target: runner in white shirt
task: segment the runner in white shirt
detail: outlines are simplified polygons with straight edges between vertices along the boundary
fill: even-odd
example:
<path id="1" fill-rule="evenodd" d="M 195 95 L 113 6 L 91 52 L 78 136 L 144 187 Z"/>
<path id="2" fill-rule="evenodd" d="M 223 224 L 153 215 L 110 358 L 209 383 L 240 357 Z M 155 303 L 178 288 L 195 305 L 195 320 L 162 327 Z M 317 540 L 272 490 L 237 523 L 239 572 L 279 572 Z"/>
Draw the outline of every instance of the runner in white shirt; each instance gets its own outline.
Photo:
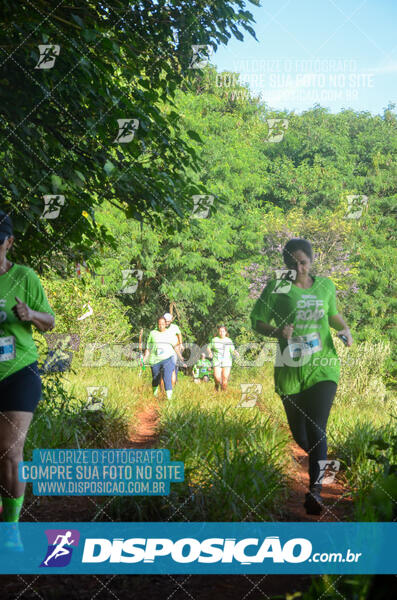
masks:
<path id="1" fill-rule="evenodd" d="M 175 335 L 175 343 L 178 347 L 180 353 L 182 353 L 183 348 L 182 341 L 182 337 L 180 329 L 178 325 L 173 322 L 173 316 L 169 313 L 165 313 L 163 316 L 166 322 L 166 327 L 168 332 Z M 174 388 L 177 380 L 178 365 L 177 364 L 177 355 L 175 351 L 174 356 L 175 366 L 172 375 L 172 384 Z"/>
<path id="2" fill-rule="evenodd" d="M 218 325 L 218 336 L 213 337 L 208 347 L 208 354 L 211 359 L 213 359 L 213 371 L 215 383 L 215 391 L 219 391 L 219 386 L 224 391 L 226 391 L 232 364 L 232 355 L 239 356 L 232 341 L 227 335 L 228 334 L 227 329 L 224 325 Z"/>
<path id="3" fill-rule="evenodd" d="M 163 378 L 167 398 L 171 400 L 173 391 L 172 378 L 172 373 L 174 369 L 174 355 L 177 354 L 183 363 L 183 358 L 180 353 L 177 342 L 175 343 L 175 336 L 166 329 L 166 323 L 164 317 L 158 318 L 158 329 L 151 331 L 147 340 L 146 349 L 143 358 L 145 364 L 148 358 L 152 373 L 152 384 L 154 396 L 157 396 L 161 378 Z"/>

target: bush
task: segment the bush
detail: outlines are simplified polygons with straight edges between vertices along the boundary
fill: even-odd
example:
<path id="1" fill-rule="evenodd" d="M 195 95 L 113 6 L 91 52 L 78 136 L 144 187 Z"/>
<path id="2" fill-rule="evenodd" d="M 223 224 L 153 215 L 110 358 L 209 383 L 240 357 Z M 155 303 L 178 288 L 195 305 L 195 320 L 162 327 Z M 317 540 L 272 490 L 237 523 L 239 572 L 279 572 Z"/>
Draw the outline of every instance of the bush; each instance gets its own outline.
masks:
<path id="1" fill-rule="evenodd" d="M 390 353 L 390 343 L 386 342 L 371 343 L 369 342 L 355 343 L 351 348 L 344 347 L 338 340 L 335 344 L 341 363 L 341 375 L 338 387 L 337 399 L 342 400 L 348 398 L 349 402 L 382 401 L 386 398 L 387 391 L 384 381 L 386 370 L 386 366 Z"/>

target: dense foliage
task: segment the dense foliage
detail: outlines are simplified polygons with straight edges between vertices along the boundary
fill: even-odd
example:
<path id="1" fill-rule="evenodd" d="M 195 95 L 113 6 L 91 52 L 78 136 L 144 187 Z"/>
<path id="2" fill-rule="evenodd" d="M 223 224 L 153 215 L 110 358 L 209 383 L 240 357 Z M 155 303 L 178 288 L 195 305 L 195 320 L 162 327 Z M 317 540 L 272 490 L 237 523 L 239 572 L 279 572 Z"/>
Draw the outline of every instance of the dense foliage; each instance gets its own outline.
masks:
<path id="1" fill-rule="evenodd" d="M 357 341 L 391 341 L 395 348 L 396 334 L 393 322 L 397 302 L 394 270 L 397 254 L 395 243 L 395 208 L 397 196 L 393 187 L 396 166 L 397 122 L 391 106 L 382 117 L 347 110 L 335 115 L 318 106 L 300 115 L 270 113 L 257 99 L 234 94 L 215 84 L 220 79 L 212 69 L 207 69 L 201 79 L 197 79 L 195 92 L 181 91 L 176 94 L 177 105 L 186 127 L 200 132 L 203 142 L 195 148 L 206 167 L 201 176 L 207 187 L 227 200 L 214 211 L 209 211 L 207 218 L 186 217 L 180 231 L 170 231 L 168 226 L 173 217 L 167 213 L 156 227 L 120 219 L 118 211 L 108 203 L 96 216 L 118 239 L 117 251 L 104 249 L 102 264 L 95 271 L 105 275 L 102 285 L 96 276 L 98 290 L 105 295 L 117 293 L 121 286 L 123 269 L 139 270 L 141 278 L 133 295 L 120 294 L 119 298 L 129 306 L 135 337 L 141 327 L 152 328 L 159 313 L 172 309 L 188 338 L 201 343 L 207 341 L 218 322 L 226 322 L 233 338 L 239 343 L 255 339 L 247 321 L 250 308 L 266 282 L 282 265 L 281 248 L 294 235 L 312 240 L 315 256 L 314 271 L 332 278 L 337 288 L 339 307 L 346 316 Z M 288 118 L 289 125 L 281 142 L 269 142 L 267 118 Z M 368 196 L 360 218 L 349 218 L 348 195 Z"/>
<path id="2" fill-rule="evenodd" d="M 34 262 L 38 270 L 50 265 L 62 273 L 67 267 L 67 259 L 90 254 L 93 243 L 111 245 L 111 238 L 95 222 L 94 210 L 106 199 L 121 209 L 129 217 L 154 222 L 164 210 L 179 216 L 193 207 L 192 195 L 207 193 L 198 176 L 195 181 L 185 171 L 198 172 L 200 163 L 189 139 L 200 139 L 195 131 L 188 131 L 186 140 L 182 139 L 180 113 L 175 108 L 173 98 L 178 87 L 195 79 L 200 56 L 205 61 L 207 45 L 214 49 L 234 36 L 243 41 L 242 30 L 256 37 L 250 24 L 254 20 L 242 1 L 215 0 L 210 3 L 201 0 L 189 2 L 110 0 L 104 4 L 90 1 L 72 0 L 55 4 L 49 0 L 42 0 L 34 5 L 28 1 L 2 3 L 2 24 L 0 38 L 0 113 L 1 157 L 0 184 L 1 203 L 11 208 L 17 230 L 22 238 L 15 250 L 19 260 Z M 51 199 L 61 207 L 61 218 L 44 218 L 44 196 L 57 196 Z M 194 45 L 202 46 L 196 55 L 193 50 Z M 117 121 L 133 118 L 127 125 Z"/>

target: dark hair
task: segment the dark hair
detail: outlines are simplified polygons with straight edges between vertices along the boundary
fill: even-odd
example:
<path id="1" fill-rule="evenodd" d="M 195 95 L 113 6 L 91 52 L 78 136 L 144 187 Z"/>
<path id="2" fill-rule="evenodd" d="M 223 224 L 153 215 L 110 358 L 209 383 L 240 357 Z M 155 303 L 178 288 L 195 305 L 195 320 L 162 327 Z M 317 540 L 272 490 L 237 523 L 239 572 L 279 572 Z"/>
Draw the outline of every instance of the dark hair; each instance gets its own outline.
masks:
<path id="1" fill-rule="evenodd" d="M 220 328 L 224 328 L 226 331 L 227 334 L 228 332 L 227 328 L 224 324 L 221 324 L 217 325 L 217 327 L 218 331 Z"/>
<path id="2" fill-rule="evenodd" d="M 308 240 L 300 238 L 293 238 L 287 242 L 283 250 L 283 258 L 285 265 L 289 268 L 294 268 L 296 262 L 293 256 L 293 253 L 299 250 L 305 253 L 308 258 L 312 261 L 313 254 L 312 253 L 312 248 L 311 244 Z"/>

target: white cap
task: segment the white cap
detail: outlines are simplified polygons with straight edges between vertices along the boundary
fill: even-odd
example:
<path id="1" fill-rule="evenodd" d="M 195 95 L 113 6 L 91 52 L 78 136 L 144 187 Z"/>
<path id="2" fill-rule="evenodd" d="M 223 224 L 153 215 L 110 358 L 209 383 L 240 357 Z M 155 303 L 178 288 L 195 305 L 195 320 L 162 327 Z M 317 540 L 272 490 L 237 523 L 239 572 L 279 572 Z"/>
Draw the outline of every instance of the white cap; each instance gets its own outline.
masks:
<path id="1" fill-rule="evenodd" d="M 163 316 L 166 321 L 172 321 L 173 318 L 171 314 L 169 313 L 165 313 Z"/>

